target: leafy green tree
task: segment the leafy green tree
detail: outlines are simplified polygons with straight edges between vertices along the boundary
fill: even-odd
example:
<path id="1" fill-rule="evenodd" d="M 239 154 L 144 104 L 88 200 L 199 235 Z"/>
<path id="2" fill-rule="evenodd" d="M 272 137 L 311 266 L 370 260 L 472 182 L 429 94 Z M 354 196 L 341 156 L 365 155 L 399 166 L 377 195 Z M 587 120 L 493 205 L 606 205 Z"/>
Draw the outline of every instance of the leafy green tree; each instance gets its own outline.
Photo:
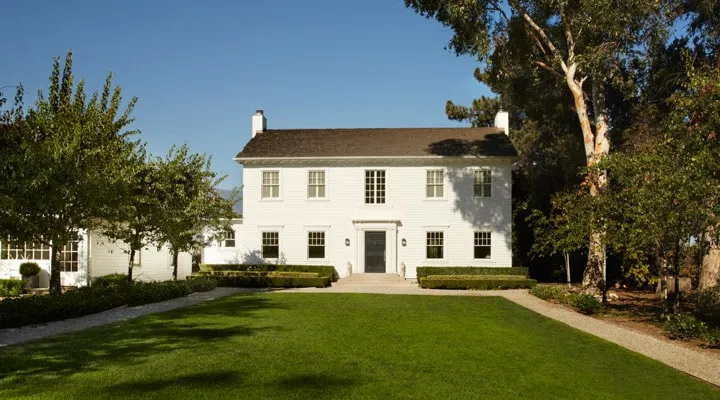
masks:
<path id="1" fill-rule="evenodd" d="M 178 148 L 171 148 L 165 158 L 155 160 L 159 174 L 158 178 L 160 189 L 157 193 L 161 212 L 158 218 L 158 229 L 156 243 L 160 245 L 167 244 L 170 248 L 173 255 L 173 277 L 177 280 L 178 258 L 179 253 L 189 251 L 201 241 L 202 233 L 207 230 L 219 231 L 225 229 L 234 215 L 232 208 L 237 200 L 237 191 L 228 199 L 221 197 L 217 188 L 224 178 L 211 171 L 211 160 L 203 154 L 191 154 L 186 144 Z"/>
<path id="2" fill-rule="evenodd" d="M 449 48 L 458 54 L 468 54 L 476 57 L 485 67 L 475 75 L 493 88 L 493 81 L 515 76 L 532 64 L 534 75 L 549 83 L 547 92 L 552 94 L 564 91 L 572 101 L 572 110 L 577 119 L 584 149 L 585 164 L 590 172 L 586 177 L 587 187 L 593 197 L 600 194 L 607 184 L 606 171 L 593 169 L 610 151 L 611 110 L 614 103 L 607 101 L 612 89 L 633 93 L 635 80 L 626 65 L 634 60 L 639 48 L 663 39 L 669 22 L 669 4 L 665 2 L 595 0 L 584 2 L 551 2 L 540 0 L 405 0 L 406 5 L 427 18 L 433 18 L 452 29 L 454 34 L 449 43 Z M 599 292 L 602 279 L 602 267 L 605 262 L 605 252 L 602 246 L 602 232 L 594 232 L 590 235 L 588 264 L 585 271 L 584 287 L 587 292 Z"/>
<path id="3" fill-rule="evenodd" d="M 108 75 L 103 90 L 87 99 L 83 79 L 75 85 L 72 70 L 72 52 L 68 52 L 62 72 L 59 58 L 55 58 L 47 96 L 40 90 L 37 101 L 24 118 L 21 130 L 14 144 L 18 153 L 9 167 L 3 167 L 5 175 L 0 181 L 0 191 L 3 195 L 2 231 L 8 233 L 14 240 L 43 243 L 51 247 L 51 268 L 50 287 L 51 293 L 59 293 L 61 288 L 60 273 L 61 251 L 66 244 L 77 239 L 80 230 L 95 227 L 101 221 L 113 218 L 118 205 L 115 190 L 124 175 L 122 171 L 137 145 L 131 138 L 137 132 L 126 129 L 132 121 L 130 114 L 136 102 L 134 97 L 121 113 L 121 88 L 112 86 L 112 76 Z"/>

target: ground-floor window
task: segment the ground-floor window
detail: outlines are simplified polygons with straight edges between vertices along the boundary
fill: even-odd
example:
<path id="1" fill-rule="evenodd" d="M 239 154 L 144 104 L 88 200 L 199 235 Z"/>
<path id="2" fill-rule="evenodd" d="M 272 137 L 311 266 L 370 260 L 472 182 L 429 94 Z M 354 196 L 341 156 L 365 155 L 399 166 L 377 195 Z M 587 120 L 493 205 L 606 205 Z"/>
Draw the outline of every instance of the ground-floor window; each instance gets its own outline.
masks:
<path id="1" fill-rule="evenodd" d="M 64 246 L 61 252 L 60 267 L 60 271 L 65 272 L 78 272 L 79 256 L 79 241 L 72 241 Z"/>
<path id="2" fill-rule="evenodd" d="M 235 231 L 231 229 L 228 229 L 220 233 L 218 240 L 220 247 L 235 247 Z"/>
<path id="3" fill-rule="evenodd" d="M 308 258 L 316 258 L 321 259 L 325 258 L 325 232 L 308 232 Z"/>
<path id="4" fill-rule="evenodd" d="M 491 258 L 491 232 L 483 231 L 478 232 L 474 232 L 474 258 L 478 259 Z"/>
<path id="5" fill-rule="evenodd" d="M 0 255 L 0 259 L 9 260 L 49 260 L 51 252 L 50 246 L 43 244 L 23 243 L 25 242 L 14 243 L 10 238 L 5 242 L 0 244 L 1 248 Z"/>
<path id="6" fill-rule="evenodd" d="M 262 258 L 279 258 L 279 232 L 262 232 Z"/>
<path id="7" fill-rule="evenodd" d="M 444 232 L 427 232 L 426 241 L 426 259 L 442 259 L 444 256 L 443 252 L 444 238 Z"/>

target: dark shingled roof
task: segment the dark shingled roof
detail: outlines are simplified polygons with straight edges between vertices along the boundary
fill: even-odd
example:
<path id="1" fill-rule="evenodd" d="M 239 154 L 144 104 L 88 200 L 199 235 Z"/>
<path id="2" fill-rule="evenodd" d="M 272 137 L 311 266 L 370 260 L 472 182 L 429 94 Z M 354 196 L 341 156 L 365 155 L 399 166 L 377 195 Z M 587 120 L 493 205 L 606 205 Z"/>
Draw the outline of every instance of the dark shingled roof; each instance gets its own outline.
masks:
<path id="1" fill-rule="evenodd" d="M 240 159 L 288 157 L 348 157 L 381 156 L 394 157 L 453 156 L 513 157 L 518 155 L 516 151 L 502 129 L 496 128 L 360 128 L 356 129 L 296 129 L 268 130 L 256 134 L 236 157 Z"/>

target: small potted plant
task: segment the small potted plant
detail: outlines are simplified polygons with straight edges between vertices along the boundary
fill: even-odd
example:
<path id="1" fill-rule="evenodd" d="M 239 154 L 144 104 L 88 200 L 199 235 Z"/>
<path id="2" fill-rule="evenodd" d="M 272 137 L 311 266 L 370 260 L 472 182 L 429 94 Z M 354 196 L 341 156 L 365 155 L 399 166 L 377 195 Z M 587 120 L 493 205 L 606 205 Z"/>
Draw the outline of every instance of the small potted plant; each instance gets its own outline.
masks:
<path id="1" fill-rule="evenodd" d="M 26 283 L 26 288 L 37 288 L 39 285 L 39 281 L 38 276 L 41 270 L 37 263 L 31 262 L 24 262 L 19 266 L 19 270 L 20 274 Z"/>

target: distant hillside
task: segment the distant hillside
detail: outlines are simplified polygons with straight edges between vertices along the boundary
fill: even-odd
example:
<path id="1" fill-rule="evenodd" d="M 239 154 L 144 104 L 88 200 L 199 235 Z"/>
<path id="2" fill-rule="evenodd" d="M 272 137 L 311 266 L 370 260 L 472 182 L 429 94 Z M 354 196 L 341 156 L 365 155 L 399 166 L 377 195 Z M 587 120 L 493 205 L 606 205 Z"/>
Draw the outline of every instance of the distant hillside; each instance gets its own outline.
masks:
<path id="1" fill-rule="evenodd" d="M 233 211 L 238 214 L 242 215 L 243 211 L 243 209 L 242 198 L 241 200 L 237 202 L 233 208 Z M 223 189 L 218 189 L 218 190 L 220 194 L 223 198 L 229 198 L 232 192 L 231 190 Z"/>

